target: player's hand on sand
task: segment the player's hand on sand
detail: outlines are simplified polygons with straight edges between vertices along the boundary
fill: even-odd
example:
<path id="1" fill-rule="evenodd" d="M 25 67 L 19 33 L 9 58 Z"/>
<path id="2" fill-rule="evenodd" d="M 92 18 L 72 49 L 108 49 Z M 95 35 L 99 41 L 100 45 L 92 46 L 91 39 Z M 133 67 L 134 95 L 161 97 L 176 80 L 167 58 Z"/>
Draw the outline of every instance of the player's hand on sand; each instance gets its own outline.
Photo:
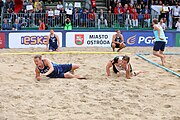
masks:
<path id="1" fill-rule="evenodd" d="M 39 76 L 35 78 L 38 80 L 36 81 L 40 81 L 41 79 L 41 77 Z"/>
<path id="2" fill-rule="evenodd" d="M 56 51 L 59 52 L 61 51 L 59 47 L 58 47 Z"/>
<path id="3" fill-rule="evenodd" d="M 120 72 L 117 72 L 117 77 L 120 77 Z"/>

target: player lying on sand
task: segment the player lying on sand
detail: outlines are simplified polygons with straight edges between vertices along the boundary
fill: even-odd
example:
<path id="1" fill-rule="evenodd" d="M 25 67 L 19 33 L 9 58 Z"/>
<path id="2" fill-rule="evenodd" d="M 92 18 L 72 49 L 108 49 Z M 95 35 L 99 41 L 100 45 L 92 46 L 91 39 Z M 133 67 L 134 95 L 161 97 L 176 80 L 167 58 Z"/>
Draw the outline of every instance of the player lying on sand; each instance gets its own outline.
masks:
<path id="1" fill-rule="evenodd" d="M 45 76 L 51 78 L 73 78 L 84 79 L 86 78 L 79 75 L 75 75 L 69 72 L 71 71 L 73 72 L 74 70 L 79 68 L 79 66 L 75 64 L 57 64 L 53 62 L 52 63 L 49 59 L 45 58 L 41 58 L 43 57 L 40 55 L 36 55 L 34 58 L 34 62 L 36 66 L 35 71 L 36 75 L 36 79 L 39 81 L 41 78 L 41 76 Z"/>
<path id="2" fill-rule="evenodd" d="M 134 71 L 133 73 L 131 65 L 129 62 L 130 61 L 130 57 L 129 57 L 125 55 L 126 56 L 118 56 L 114 58 L 115 59 L 109 61 L 106 66 L 106 70 L 107 76 L 110 76 L 110 68 L 113 67 L 114 74 L 115 72 L 119 78 L 120 74 L 120 70 L 124 70 L 126 73 L 126 78 L 129 79 L 130 79 L 131 76 L 136 76 L 141 73 L 143 72 L 141 71 Z"/>

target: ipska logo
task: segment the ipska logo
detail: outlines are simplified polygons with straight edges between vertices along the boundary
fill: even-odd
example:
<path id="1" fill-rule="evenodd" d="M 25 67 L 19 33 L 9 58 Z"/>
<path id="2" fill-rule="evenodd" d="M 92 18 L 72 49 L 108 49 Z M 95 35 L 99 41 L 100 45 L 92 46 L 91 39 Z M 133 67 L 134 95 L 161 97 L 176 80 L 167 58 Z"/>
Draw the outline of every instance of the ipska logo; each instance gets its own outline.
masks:
<path id="1" fill-rule="evenodd" d="M 21 44 L 28 45 L 40 45 L 47 44 L 47 38 L 49 37 L 45 36 L 22 36 L 21 39 Z"/>
<path id="2" fill-rule="evenodd" d="M 131 45 L 135 44 L 136 35 L 132 36 L 127 39 L 127 44 Z"/>
<path id="3" fill-rule="evenodd" d="M 75 44 L 78 45 L 83 45 L 84 43 L 84 34 L 75 34 Z"/>

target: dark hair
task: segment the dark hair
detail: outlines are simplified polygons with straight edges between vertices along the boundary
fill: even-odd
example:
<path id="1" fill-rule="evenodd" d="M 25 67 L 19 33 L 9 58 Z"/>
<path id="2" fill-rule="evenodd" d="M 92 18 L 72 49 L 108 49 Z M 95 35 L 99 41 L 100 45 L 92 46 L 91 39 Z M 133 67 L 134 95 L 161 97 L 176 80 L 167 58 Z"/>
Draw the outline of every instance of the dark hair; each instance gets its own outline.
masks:
<path id="1" fill-rule="evenodd" d="M 42 22 L 43 22 L 43 19 L 38 19 Z"/>
<path id="2" fill-rule="evenodd" d="M 116 32 L 120 31 L 121 30 L 117 29 Z"/>
<path id="3" fill-rule="evenodd" d="M 158 24 L 158 19 L 154 18 L 156 19 L 153 19 L 153 22 L 156 24 Z"/>
<path id="4" fill-rule="evenodd" d="M 128 61 L 126 62 L 129 63 L 130 59 L 130 57 L 126 55 L 124 56 L 123 56 L 122 60 Z"/>
<path id="5" fill-rule="evenodd" d="M 42 55 L 35 55 L 34 58 L 35 59 L 39 58 L 41 60 L 42 59 Z"/>

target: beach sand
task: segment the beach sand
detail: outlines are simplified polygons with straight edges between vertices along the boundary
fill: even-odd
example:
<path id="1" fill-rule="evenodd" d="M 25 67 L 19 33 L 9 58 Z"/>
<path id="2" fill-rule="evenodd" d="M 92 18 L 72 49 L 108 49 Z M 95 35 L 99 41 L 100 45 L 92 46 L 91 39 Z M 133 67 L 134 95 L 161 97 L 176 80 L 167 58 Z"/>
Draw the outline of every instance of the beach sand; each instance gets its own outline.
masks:
<path id="1" fill-rule="evenodd" d="M 54 54 L 52 55 L 48 54 L 42 55 L 53 61 L 59 63 L 75 63 L 80 65 L 79 69 L 75 71 L 75 74 L 81 74 L 87 77 L 87 80 L 69 79 L 50 79 L 44 78 L 38 82 L 36 81 L 34 72 L 35 66 L 33 62 L 33 55 L 0 55 L 0 120 L 180 120 L 180 78 L 143 60 L 135 55 L 135 53 L 142 52 L 151 52 L 153 47 L 127 47 L 120 52 L 119 55 L 127 54 L 131 57 L 130 61 L 134 70 L 142 70 L 147 72 L 134 77 L 130 79 L 125 78 L 124 72 L 121 72 L 121 76 L 117 77 L 111 70 L 111 76 L 107 78 L 105 71 L 106 63 L 119 54 Z M 180 74 L 180 55 L 167 55 L 167 67 Z M 61 51 L 111 51 L 111 48 L 65 48 Z M 15 52 L 30 52 L 37 51 L 35 52 L 43 51 L 43 49 L 37 48 L 32 48 L 28 49 L 1 49 L 0 53 Z M 160 59 L 152 55 L 146 55 L 147 58 L 157 63 L 160 63 Z M 167 47 L 165 52 L 176 52 L 180 51 L 180 48 L 175 48 Z"/>

